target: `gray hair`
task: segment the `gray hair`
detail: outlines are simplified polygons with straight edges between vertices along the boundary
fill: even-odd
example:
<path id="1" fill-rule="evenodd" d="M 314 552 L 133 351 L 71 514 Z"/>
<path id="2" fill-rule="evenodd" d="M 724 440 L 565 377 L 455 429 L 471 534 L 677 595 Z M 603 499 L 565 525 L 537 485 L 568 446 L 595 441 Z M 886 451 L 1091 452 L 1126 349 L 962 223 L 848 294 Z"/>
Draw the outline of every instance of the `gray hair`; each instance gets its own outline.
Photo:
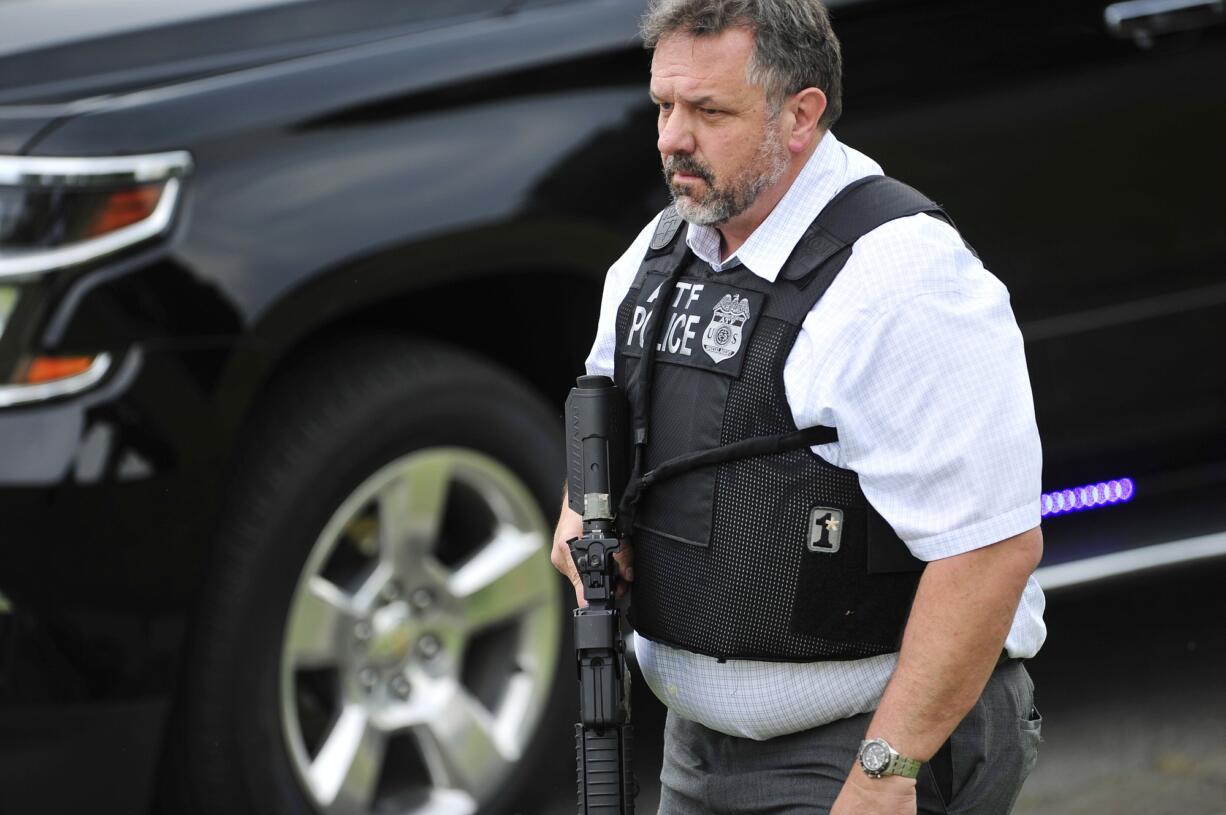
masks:
<path id="1" fill-rule="evenodd" d="M 827 107 L 818 123 L 829 129 L 839 117 L 842 110 L 841 52 L 839 42 L 832 30 L 827 10 L 820 0 L 652 0 L 641 22 L 640 30 L 645 46 L 653 49 L 663 37 L 678 32 L 697 37 L 718 35 L 729 29 L 740 27 L 750 30 L 754 36 L 754 50 L 747 67 L 747 81 L 763 88 L 772 116 L 777 115 L 786 97 L 808 87 L 820 88 L 827 96 Z"/>

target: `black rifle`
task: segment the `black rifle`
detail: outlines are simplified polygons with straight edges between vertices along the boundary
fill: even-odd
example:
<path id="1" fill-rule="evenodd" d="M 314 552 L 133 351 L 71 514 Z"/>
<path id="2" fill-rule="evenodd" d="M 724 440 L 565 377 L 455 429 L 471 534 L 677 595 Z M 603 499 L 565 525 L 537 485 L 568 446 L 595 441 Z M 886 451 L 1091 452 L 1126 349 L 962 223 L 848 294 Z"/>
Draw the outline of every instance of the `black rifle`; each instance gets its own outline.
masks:
<path id="1" fill-rule="evenodd" d="M 632 773 L 632 728 L 629 723 L 629 680 L 615 592 L 619 575 L 613 556 L 620 548 L 615 515 L 620 489 L 625 480 L 625 401 L 621 392 L 607 376 L 580 376 L 565 405 L 568 436 L 568 499 L 570 508 L 583 516 L 583 535 L 568 542 L 582 582 L 587 606 L 574 610 L 574 629 L 580 696 L 580 722 L 575 727 L 579 815 L 633 815 L 637 786 Z"/>

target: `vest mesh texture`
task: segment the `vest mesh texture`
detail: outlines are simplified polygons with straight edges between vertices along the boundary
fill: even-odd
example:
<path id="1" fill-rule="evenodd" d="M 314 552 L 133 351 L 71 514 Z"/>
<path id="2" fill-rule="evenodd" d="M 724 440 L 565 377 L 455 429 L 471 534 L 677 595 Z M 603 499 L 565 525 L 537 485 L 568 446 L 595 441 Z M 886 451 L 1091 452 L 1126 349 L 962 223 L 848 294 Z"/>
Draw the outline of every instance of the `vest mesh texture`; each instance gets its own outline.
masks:
<path id="1" fill-rule="evenodd" d="M 671 500 L 642 502 L 633 540 L 636 561 L 631 616 L 637 630 L 648 638 L 716 657 L 796 661 L 863 658 L 896 650 L 918 577 L 915 573 L 869 575 L 867 569 L 868 505 L 854 472 L 830 465 L 806 449 L 750 458 L 719 465 L 707 494 L 686 495 L 686 501 Z M 769 316 L 769 308 L 744 349 L 742 373 L 727 386 L 719 444 L 795 431 L 783 384 L 783 368 L 800 326 Z M 656 363 L 654 374 L 651 446 L 682 447 L 696 414 L 685 406 L 659 405 L 660 383 L 679 373 L 676 366 Z M 708 546 L 687 545 L 644 528 L 672 528 L 666 517 L 673 506 L 692 512 L 695 505 L 712 513 Z M 812 552 L 808 548 L 810 513 L 814 507 L 832 507 L 844 511 L 843 541 L 838 553 Z M 624 344 L 637 295 L 633 288 L 618 310 L 617 341 Z M 624 388 L 639 362 L 618 354 L 616 377 Z M 732 285 L 751 285 L 751 272 L 741 270 L 720 276 Z M 690 256 L 687 271 L 700 274 L 705 265 Z"/>

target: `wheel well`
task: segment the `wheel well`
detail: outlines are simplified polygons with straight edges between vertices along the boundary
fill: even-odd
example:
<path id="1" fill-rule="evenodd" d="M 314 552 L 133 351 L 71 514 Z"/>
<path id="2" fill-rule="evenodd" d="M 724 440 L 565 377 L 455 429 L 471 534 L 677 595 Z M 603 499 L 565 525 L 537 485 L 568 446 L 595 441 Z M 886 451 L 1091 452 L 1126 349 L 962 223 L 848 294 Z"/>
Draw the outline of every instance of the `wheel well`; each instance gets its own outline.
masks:
<path id="1" fill-rule="evenodd" d="M 349 337 L 375 333 L 397 333 L 441 340 L 502 365 L 533 386 L 547 401 L 560 407 L 576 376 L 583 373 L 583 364 L 594 336 L 601 298 L 601 281 L 579 274 L 514 270 L 408 293 L 345 314 L 342 318 L 317 328 L 283 349 L 263 380 L 266 386 L 287 370 L 311 357 L 315 350 Z M 260 399 L 257 395 L 251 406 L 258 407 Z"/>
<path id="2" fill-rule="evenodd" d="M 279 350 L 274 360 L 258 373 L 259 384 L 242 406 L 235 405 L 231 441 L 221 464 L 213 516 L 194 537 L 193 557 L 185 573 L 198 576 L 214 572 L 218 553 L 210 551 L 207 542 L 215 532 L 220 509 L 235 498 L 226 487 L 242 464 L 242 453 L 255 441 L 251 435 L 259 428 L 259 419 L 277 385 L 291 383 L 301 366 L 310 365 L 320 352 L 338 343 L 363 336 L 401 334 L 445 342 L 503 366 L 536 390 L 561 416 L 563 399 L 579 374 L 593 338 L 600 304 L 601 282 L 597 277 L 577 273 L 510 270 L 497 274 L 408 293 L 345 313 L 341 318 L 316 328 Z M 198 607 L 190 618 L 199 618 Z"/>

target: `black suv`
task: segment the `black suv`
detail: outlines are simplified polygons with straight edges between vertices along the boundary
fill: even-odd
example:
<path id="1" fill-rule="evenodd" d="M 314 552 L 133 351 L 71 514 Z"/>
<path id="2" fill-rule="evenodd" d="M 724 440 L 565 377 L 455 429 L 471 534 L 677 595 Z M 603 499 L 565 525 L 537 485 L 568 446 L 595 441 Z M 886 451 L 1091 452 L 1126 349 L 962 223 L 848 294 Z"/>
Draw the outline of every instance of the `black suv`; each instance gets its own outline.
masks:
<path id="1" fill-rule="evenodd" d="M 634 36 L 643 3 L 626 0 L 194 0 L 160 3 L 0 3 L 0 811 L 140 812 L 156 798 L 171 812 L 451 813 L 540 811 L 536 766 L 566 784 L 574 703 L 564 627 L 568 595 L 546 558 L 562 480 L 559 406 L 591 340 L 604 269 L 663 204 L 645 55 Z M 846 0 L 831 3 L 846 58 L 846 111 L 837 134 L 943 204 L 1012 294 L 1027 345 L 1045 451 L 1046 583 L 1051 588 L 1150 564 L 1226 551 L 1226 382 L 1219 359 L 1226 337 L 1226 241 L 1220 192 L 1226 185 L 1226 51 L 1221 2 L 1048 0 L 1019 7 L 969 0 Z"/>

